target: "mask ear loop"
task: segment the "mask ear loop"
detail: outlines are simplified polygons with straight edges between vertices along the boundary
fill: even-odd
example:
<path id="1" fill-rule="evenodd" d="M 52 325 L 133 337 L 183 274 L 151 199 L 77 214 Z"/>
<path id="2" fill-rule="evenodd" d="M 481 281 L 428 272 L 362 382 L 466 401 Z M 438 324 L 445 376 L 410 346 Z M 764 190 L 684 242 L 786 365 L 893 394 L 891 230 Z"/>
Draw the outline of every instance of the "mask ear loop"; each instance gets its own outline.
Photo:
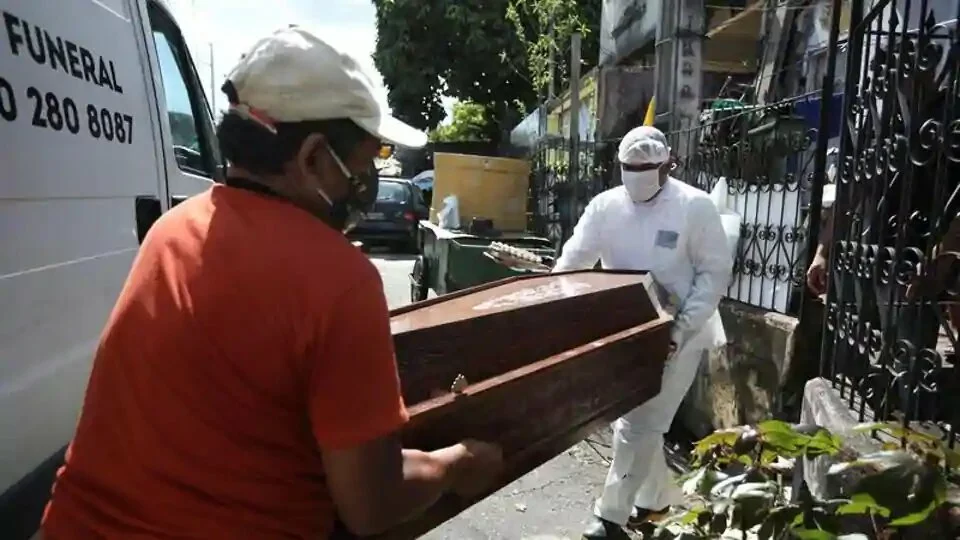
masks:
<path id="1" fill-rule="evenodd" d="M 351 173 L 341 159 L 328 143 L 325 143 L 329 153 L 343 174 L 356 192 L 356 195 L 363 195 L 367 188 L 367 186 L 360 180 L 356 174 Z"/>
<path id="2" fill-rule="evenodd" d="M 329 143 L 323 142 L 328 152 L 333 159 L 344 176 L 350 181 L 354 176 L 349 170 L 334 150 L 330 147 Z"/>

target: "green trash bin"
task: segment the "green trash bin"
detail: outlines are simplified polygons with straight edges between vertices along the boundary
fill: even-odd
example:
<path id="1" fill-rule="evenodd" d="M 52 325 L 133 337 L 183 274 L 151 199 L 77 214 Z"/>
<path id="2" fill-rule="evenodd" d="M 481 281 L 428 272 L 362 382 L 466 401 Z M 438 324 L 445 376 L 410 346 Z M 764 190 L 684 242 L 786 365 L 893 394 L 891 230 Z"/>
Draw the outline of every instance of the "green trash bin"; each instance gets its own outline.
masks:
<path id="1" fill-rule="evenodd" d="M 411 275 L 411 301 L 425 300 L 430 289 L 440 295 L 529 272 L 511 268 L 495 261 L 485 255 L 491 243 L 499 242 L 530 251 L 539 256 L 551 259 L 557 254 L 550 239 L 524 233 L 505 233 L 495 237 L 478 236 L 456 231 L 446 230 L 424 220 L 420 225 L 421 253 L 414 265 Z"/>

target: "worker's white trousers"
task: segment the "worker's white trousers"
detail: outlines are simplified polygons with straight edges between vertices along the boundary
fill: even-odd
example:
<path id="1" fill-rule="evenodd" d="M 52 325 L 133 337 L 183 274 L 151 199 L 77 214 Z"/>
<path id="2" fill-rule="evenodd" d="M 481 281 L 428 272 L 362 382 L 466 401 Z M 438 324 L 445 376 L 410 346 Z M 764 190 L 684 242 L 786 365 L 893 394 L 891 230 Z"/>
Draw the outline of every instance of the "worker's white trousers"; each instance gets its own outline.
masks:
<path id="1" fill-rule="evenodd" d="M 706 351 L 702 343 L 682 348 L 668 360 L 665 366 L 660 394 L 617 420 L 613 425 L 613 457 L 601 498 L 596 502 L 594 512 L 598 517 L 622 525 L 628 521 L 634 506 L 651 510 L 657 510 L 681 502 L 675 500 L 676 489 L 672 489 L 672 477 L 667 466 L 663 450 L 663 435 L 667 432 L 680 405 L 693 382 Z"/>

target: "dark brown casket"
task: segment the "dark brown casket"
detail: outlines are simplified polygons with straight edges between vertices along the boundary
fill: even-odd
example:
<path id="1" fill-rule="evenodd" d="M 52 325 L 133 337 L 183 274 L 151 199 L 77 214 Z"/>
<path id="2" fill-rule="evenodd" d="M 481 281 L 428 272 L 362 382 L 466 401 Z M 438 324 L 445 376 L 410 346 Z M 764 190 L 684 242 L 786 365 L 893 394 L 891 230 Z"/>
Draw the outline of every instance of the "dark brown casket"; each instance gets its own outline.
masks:
<path id="1" fill-rule="evenodd" d="M 498 442 L 504 449 L 506 471 L 495 489 L 501 488 L 582 440 L 602 423 L 611 421 L 659 393 L 663 365 L 668 353 L 671 316 L 661 307 L 652 278 L 643 272 L 583 271 L 511 278 L 465 290 L 394 310 L 390 316 L 404 396 L 412 418 L 403 433 L 406 448 L 433 449 L 469 438 Z M 419 519 L 385 533 L 381 538 L 402 539 L 419 537 L 483 498 L 465 501 L 449 495 Z"/>

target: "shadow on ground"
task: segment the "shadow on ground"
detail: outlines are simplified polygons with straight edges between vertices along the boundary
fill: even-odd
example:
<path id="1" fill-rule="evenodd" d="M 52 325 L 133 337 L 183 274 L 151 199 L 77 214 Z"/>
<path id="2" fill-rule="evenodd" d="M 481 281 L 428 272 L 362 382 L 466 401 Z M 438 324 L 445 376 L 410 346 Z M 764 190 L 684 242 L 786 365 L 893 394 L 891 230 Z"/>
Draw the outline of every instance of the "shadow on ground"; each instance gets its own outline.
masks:
<path id="1" fill-rule="evenodd" d="M 591 516 L 593 502 L 601 491 L 612 455 L 611 444 L 612 430 L 608 427 L 600 430 L 589 438 L 421 538 L 428 540 L 578 540 Z M 689 441 L 680 438 L 680 443 L 672 442 L 665 445 L 666 456 L 671 469 L 678 475 L 688 471 L 687 460 Z"/>

